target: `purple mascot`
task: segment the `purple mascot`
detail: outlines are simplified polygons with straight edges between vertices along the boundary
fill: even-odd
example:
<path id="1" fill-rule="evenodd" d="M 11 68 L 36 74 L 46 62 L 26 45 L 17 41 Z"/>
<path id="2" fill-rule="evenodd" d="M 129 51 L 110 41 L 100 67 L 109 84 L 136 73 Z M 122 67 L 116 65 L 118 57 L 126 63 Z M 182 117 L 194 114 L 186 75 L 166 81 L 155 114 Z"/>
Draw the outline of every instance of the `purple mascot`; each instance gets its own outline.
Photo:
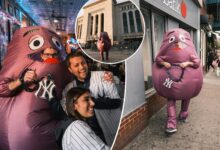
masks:
<path id="1" fill-rule="evenodd" d="M 166 126 L 166 133 L 173 133 L 177 131 L 176 110 L 176 100 L 182 100 L 181 107 L 181 111 L 180 111 L 178 119 L 184 122 L 188 116 L 188 108 L 191 98 L 197 96 L 200 91 L 202 86 L 203 78 L 202 68 L 200 64 L 200 60 L 196 52 L 194 45 L 190 36 L 188 32 L 182 29 L 178 28 L 177 29 L 173 29 L 166 33 L 164 37 L 162 45 L 158 54 L 155 62 L 153 66 L 153 80 L 154 86 L 156 90 L 159 94 L 167 99 L 167 117 L 168 115 Z"/>
<path id="2" fill-rule="evenodd" d="M 0 73 L 0 116 L 1 120 L 0 127 L 0 150 L 59 150 L 55 140 L 54 131 L 57 124 L 56 117 L 51 109 L 50 104 L 48 100 L 52 100 L 56 95 L 57 99 L 61 98 L 62 90 L 66 84 L 68 78 L 62 56 L 64 56 L 64 50 L 60 39 L 56 33 L 45 28 L 37 26 L 22 28 L 16 31 L 11 42 L 9 43 L 7 52 L 4 60 L 3 67 Z"/>

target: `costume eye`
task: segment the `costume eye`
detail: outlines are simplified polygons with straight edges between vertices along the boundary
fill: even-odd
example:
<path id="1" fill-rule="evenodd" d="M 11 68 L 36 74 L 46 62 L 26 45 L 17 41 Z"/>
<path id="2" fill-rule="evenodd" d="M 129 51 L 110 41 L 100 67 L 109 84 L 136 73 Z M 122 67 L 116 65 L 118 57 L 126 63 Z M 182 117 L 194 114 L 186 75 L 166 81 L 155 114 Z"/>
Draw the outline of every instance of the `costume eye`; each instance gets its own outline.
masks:
<path id="1" fill-rule="evenodd" d="M 56 47 L 61 50 L 62 49 L 62 45 L 60 41 L 60 39 L 59 41 L 56 37 L 52 37 L 52 40 Z"/>
<path id="2" fill-rule="evenodd" d="M 38 49 L 42 47 L 44 43 L 44 41 L 43 37 L 42 37 L 38 35 L 36 36 L 35 36 L 32 38 L 31 39 L 29 42 L 29 45 L 30 49 L 34 50 Z"/>
<path id="3" fill-rule="evenodd" d="M 169 39 L 169 43 L 171 43 L 175 41 L 175 37 L 173 36 L 172 35 Z"/>
<path id="4" fill-rule="evenodd" d="M 185 42 L 186 39 L 184 35 L 179 35 L 179 39 L 183 42 Z"/>

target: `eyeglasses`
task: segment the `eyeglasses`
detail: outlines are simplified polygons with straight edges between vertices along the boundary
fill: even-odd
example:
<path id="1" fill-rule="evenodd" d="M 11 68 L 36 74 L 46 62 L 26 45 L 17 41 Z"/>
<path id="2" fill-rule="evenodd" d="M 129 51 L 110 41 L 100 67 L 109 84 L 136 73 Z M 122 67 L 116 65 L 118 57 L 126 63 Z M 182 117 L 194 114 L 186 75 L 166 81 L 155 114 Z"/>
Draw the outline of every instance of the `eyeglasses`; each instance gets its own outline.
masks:
<path id="1" fill-rule="evenodd" d="M 59 54 L 57 53 L 49 54 L 51 53 L 42 53 L 45 57 L 49 58 L 50 57 L 55 58 L 53 57 L 58 57 Z"/>

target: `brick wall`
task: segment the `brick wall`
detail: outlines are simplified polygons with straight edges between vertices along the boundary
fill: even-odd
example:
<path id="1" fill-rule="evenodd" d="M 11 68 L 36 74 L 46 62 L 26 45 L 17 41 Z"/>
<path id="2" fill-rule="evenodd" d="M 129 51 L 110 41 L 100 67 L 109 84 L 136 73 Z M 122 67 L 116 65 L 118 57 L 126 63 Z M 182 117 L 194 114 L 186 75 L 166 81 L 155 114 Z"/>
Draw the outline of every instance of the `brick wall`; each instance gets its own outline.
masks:
<path id="1" fill-rule="evenodd" d="M 116 141 L 112 150 L 120 150 L 130 142 L 145 128 L 148 123 L 148 120 L 158 111 L 165 105 L 166 101 L 165 99 L 161 97 L 156 94 L 155 94 L 149 98 L 146 103 L 141 106 L 123 118 L 121 122 L 119 132 Z"/>

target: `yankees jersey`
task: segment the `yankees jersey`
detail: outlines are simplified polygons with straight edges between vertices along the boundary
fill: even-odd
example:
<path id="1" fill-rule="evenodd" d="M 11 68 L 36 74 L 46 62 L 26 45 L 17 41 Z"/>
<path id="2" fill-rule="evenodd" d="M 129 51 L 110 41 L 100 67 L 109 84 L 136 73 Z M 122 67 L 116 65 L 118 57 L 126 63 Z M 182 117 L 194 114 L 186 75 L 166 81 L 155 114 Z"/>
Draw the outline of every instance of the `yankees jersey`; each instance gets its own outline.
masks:
<path id="1" fill-rule="evenodd" d="M 95 109 L 95 114 L 99 124 L 104 134 L 105 139 L 108 145 L 111 146 L 112 144 L 117 131 L 120 120 L 121 112 L 121 108 L 117 108 L 115 109 Z M 120 98 L 115 84 L 107 81 L 104 81 L 104 71 L 91 71 L 91 74 L 89 82 L 89 89 L 91 93 L 92 97 L 97 98 L 102 97 L 106 97 L 112 99 L 116 99 Z M 61 104 L 64 110 L 65 111 L 66 111 L 66 107 L 65 105 L 66 101 L 65 96 L 68 90 L 70 90 L 72 88 L 77 86 L 76 81 L 77 80 L 74 80 L 68 84 L 63 91 L 63 97 L 61 101 Z"/>
<path id="2" fill-rule="evenodd" d="M 87 123 L 81 120 L 75 120 L 77 121 L 73 121 L 67 128 L 63 136 L 62 141 L 62 149 L 65 150 L 110 150 L 110 148 L 103 143 L 103 142 L 94 132 L 87 124 Z"/>

